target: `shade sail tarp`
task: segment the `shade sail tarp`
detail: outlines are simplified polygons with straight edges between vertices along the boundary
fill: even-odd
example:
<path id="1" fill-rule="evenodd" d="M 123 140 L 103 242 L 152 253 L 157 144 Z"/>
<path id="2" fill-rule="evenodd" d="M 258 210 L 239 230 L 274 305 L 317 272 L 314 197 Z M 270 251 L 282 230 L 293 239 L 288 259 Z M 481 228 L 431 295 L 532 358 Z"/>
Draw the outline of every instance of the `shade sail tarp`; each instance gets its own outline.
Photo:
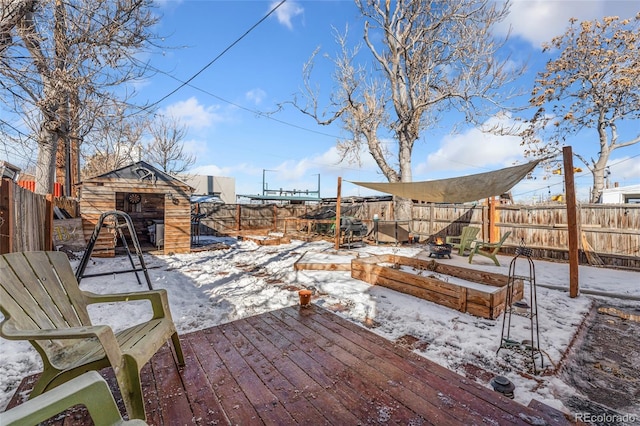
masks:
<path id="1" fill-rule="evenodd" d="M 536 160 L 528 163 L 494 171 L 459 177 L 430 181 L 386 183 L 364 182 L 350 182 L 360 186 L 401 197 L 420 201 L 440 203 L 460 203 L 469 202 L 500 195 L 507 192 L 533 170 L 541 160 Z"/>

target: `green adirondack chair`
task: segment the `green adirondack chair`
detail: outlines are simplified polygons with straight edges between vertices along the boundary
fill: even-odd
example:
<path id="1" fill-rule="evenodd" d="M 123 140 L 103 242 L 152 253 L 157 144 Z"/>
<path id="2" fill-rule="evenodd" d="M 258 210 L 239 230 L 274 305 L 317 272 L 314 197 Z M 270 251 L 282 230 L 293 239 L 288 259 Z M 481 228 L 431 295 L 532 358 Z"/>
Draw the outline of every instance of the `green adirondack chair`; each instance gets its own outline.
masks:
<path id="1" fill-rule="evenodd" d="M 140 370 L 167 341 L 171 338 L 179 366 L 184 364 L 184 358 L 176 328 L 172 320 L 166 290 L 143 291 L 132 293 L 108 294 L 97 294 L 81 291 L 66 254 L 62 252 L 36 252 L 11 253 L 0 256 L 0 309 L 5 318 L 0 325 L 0 336 L 10 340 L 28 340 L 40 354 L 44 365 L 43 372 L 31 393 L 32 398 L 90 370 L 98 370 L 109 366 L 113 368 L 130 419 L 146 419 L 140 379 Z M 150 301 L 153 314 L 152 318 L 116 333 L 107 325 L 92 325 L 86 306 L 93 303 L 123 302 L 145 300 Z"/>
<path id="2" fill-rule="evenodd" d="M 471 243 L 474 241 L 480 230 L 480 228 L 468 226 L 462 227 L 462 235 L 454 236 L 447 236 L 445 239 L 445 243 L 452 245 L 452 248 L 457 249 L 460 256 L 463 256 L 466 250 L 471 250 Z"/>
<path id="3" fill-rule="evenodd" d="M 6 411 L 0 414 L 0 425 L 7 426 L 15 426 L 36 425 L 61 413 L 73 406 L 82 405 L 86 407 L 93 421 L 96 426 L 144 426 L 148 424 L 140 419 L 125 421 L 122 417 L 107 383 L 96 371 L 89 371 L 55 388 Z"/>
<path id="4" fill-rule="evenodd" d="M 480 241 L 477 241 L 474 248 L 470 254 L 469 259 L 469 263 L 471 263 L 474 255 L 480 255 L 485 256 L 493 260 L 496 266 L 501 266 L 496 256 L 502 246 L 511 233 L 511 231 L 506 231 L 502 236 L 499 242 L 495 243 L 488 243 Z"/>

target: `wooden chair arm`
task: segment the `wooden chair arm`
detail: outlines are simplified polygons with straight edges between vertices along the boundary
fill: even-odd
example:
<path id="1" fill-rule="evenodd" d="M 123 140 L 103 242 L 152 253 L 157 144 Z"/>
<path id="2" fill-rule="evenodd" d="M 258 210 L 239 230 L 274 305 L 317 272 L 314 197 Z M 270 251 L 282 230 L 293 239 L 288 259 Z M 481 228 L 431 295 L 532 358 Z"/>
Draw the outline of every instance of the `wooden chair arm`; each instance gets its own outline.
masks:
<path id="1" fill-rule="evenodd" d="M 498 243 L 492 243 L 486 242 L 479 240 L 474 240 L 473 243 L 476 249 L 485 248 L 492 248 L 498 245 Z"/>
<path id="2" fill-rule="evenodd" d="M 477 248 L 480 249 L 490 249 L 498 247 L 502 247 L 500 246 L 504 245 L 500 242 L 491 243 L 487 242 L 480 241 L 476 241 L 475 243 Z"/>
<path id="3" fill-rule="evenodd" d="M 47 329 L 27 330 L 21 329 L 16 327 L 13 321 L 10 319 L 3 322 L 1 329 L 3 337 L 9 340 L 40 340 L 63 339 L 79 339 L 96 337 L 102 341 L 102 338 L 108 339 L 110 334 L 115 342 L 115 336 L 111 328 L 106 325 L 78 327 L 72 327 L 65 329 Z"/>
<path id="4" fill-rule="evenodd" d="M 53 329 L 23 330 L 17 329 L 10 319 L 2 323 L 1 330 L 2 337 L 11 340 L 46 340 L 57 339 L 61 340 L 68 339 L 81 339 L 96 338 L 104 351 L 112 366 L 119 366 L 122 355 L 120 348 L 115 335 L 111 327 L 105 325 L 78 327 L 71 327 L 67 329 Z"/>
<path id="5" fill-rule="evenodd" d="M 137 301 L 142 300 L 147 300 L 151 302 L 153 313 L 153 319 L 171 318 L 167 292 L 165 289 L 159 289 L 157 290 L 136 292 L 124 293 L 100 294 L 84 291 L 82 292 L 85 298 L 87 304 Z"/>

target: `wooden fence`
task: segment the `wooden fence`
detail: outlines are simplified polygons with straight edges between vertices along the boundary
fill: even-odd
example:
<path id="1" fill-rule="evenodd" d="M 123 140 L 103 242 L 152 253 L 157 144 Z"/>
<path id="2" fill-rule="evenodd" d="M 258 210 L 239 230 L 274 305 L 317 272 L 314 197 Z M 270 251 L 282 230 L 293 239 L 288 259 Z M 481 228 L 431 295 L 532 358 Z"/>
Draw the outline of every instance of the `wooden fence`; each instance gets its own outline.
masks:
<path id="1" fill-rule="evenodd" d="M 491 229 L 497 229 L 497 237 L 508 231 L 512 231 L 503 248 L 506 253 L 513 253 L 520 244 L 532 248 L 536 257 L 561 260 L 568 260 L 568 236 L 566 208 L 563 204 L 543 205 L 497 205 L 494 212 L 488 206 L 475 205 L 413 204 L 409 232 L 421 242 L 449 235 L 459 235 L 463 226 L 471 225 L 481 228 L 480 238 L 489 242 Z M 578 204 L 579 213 L 580 263 L 587 264 L 596 256 L 606 265 L 640 270 L 640 204 Z M 79 213 L 75 200 L 53 198 L 35 194 L 5 178 L 0 186 L 0 252 L 49 249 L 52 245 L 52 205 L 58 205 L 77 217 Z M 200 223 L 201 235 L 231 234 L 258 230 L 284 232 L 286 226 L 290 227 L 292 218 L 317 216 L 320 220 L 335 216 L 335 205 L 310 206 L 300 205 L 209 205 L 199 204 L 199 211 L 205 214 Z M 372 230 L 374 214 L 386 222 L 393 218 L 393 202 L 371 202 L 367 203 L 342 203 L 341 214 L 358 217 Z"/>
<path id="2" fill-rule="evenodd" d="M 75 200 L 37 194 L 21 186 L 9 179 L 4 178 L 0 185 L 0 254 L 21 251 L 52 250 L 53 246 L 53 207 L 57 206 L 63 208 L 73 216 L 78 216 L 78 208 Z"/>
<path id="3" fill-rule="evenodd" d="M 640 204 L 583 204 L 578 206 L 578 215 L 581 263 L 590 263 L 589 255 L 597 257 L 606 265 L 640 269 Z M 504 246 L 504 252 L 513 253 L 516 247 L 522 244 L 533 249 L 535 257 L 563 260 L 568 260 L 568 235 L 566 205 L 498 205 L 495 209 L 494 223 L 501 235 L 508 231 L 512 231 Z M 490 212 L 488 206 L 475 206 L 465 207 L 440 205 L 436 206 L 416 205 L 413 209 L 413 219 L 412 226 L 419 234 L 458 235 L 462 226 L 469 225 L 481 227 L 483 240 L 489 241 Z"/>
<path id="4" fill-rule="evenodd" d="M 18 251 L 48 250 L 52 248 L 52 223 L 53 217 L 52 198 L 36 194 L 29 190 L 21 187 L 9 179 L 3 179 L 0 188 L 0 254 Z"/>
<path id="5" fill-rule="evenodd" d="M 460 234 L 463 226 L 476 226 L 482 229 L 479 238 L 490 241 L 491 223 L 497 230 L 498 237 L 508 231 L 512 232 L 503 247 L 505 253 L 513 253 L 521 243 L 533 249 L 535 257 L 568 261 L 568 235 L 566 206 L 562 204 L 544 205 L 497 205 L 493 214 L 487 205 L 413 204 L 410 232 L 422 242 L 438 237 Z M 586 264 L 596 256 L 606 265 L 628 268 L 640 269 L 640 204 L 580 204 L 578 208 L 580 228 L 579 235 L 581 244 L 580 262 Z M 281 232 L 291 228 L 291 224 L 286 225 L 287 219 L 312 215 L 320 211 L 335 211 L 335 205 L 309 206 L 245 205 L 218 205 L 209 207 L 203 204 L 200 210 L 207 215 L 201 222 L 204 234 L 227 234 L 241 231 L 266 230 Z M 369 203 L 343 203 L 341 207 L 342 214 L 358 217 L 372 229 L 374 214 L 387 221 L 393 218 L 393 204 L 389 202 L 373 202 Z"/>

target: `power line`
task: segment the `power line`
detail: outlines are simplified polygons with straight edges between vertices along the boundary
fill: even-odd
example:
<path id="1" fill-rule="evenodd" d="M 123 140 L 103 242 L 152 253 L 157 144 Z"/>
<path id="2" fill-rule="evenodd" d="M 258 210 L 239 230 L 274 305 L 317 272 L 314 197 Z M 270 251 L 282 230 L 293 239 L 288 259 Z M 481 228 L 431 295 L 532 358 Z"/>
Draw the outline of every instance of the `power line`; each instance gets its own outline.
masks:
<path id="1" fill-rule="evenodd" d="M 281 6 L 287 0 L 282 0 L 277 5 L 270 10 L 267 14 L 244 33 L 207 64 L 192 76 L 176 88 L 155 102 L 141 109 L 143 110 L 147 110 L 157 105 L 161 102 L 177 92 L 187 85 L 219 59 L 263 22 Z"/>
<path id="2" fill-rule="evenodd" d="M 248 108 L 223 98 L 197 86 L 190 84 L 195 78 L 215 62 L 265 20 L 287 1 L 283 0 L 273 8 L 259 21 L 251 27 L 205 66 L 203 67 L 191 77 L 185 81 L 182 80 L 169 73 L 159 69 L 149 64 L 144 64 L 145 66 L 154 71 L 164 75 L 180 83 L 178 87 L 158 100 L 149 105 L 142 107 L 136 105 L 128 104 L 129 106 L 137 108 L 141 111 L 147 111 L 186 86 L 188 86 L 223 102 L 258 116 L 263 117 L 287 126 L 323 136 L 326 136 L 335 139 L 339 139 L 339 136 L 315 130 L 275 118 L 269 113 Z"/>
<path id="3" fill-rule="evenodd" d="M 279 119 L 273 117 L 271 113 L 255 110 L 233 102 L 219 96 L 206 90 L 186 82 L 182 85 L 187 85 L 192 88 L 203 93 L 230 105 L 258 116 L 264 118 L 277 122 L 284 125 L 306 131 L 312 133 L 332 138 L 339 139 L 339 136 L 311 129 Z M 183 82 L 180 79 L 168 73 L 149 65 L 148 67 L 153 70 L 179 82 Z"/>
<path id="4" fill-rule="evenodd" d="M 550 189 L 552 187 L 560 186 L 564 186 L 564 182 L 558 182 L 558 183 L 542 185 L 538 188 L 516 194 L 513 196 L 523 196 L 529 194 L 535 193 L 542 190 L 546 189 Z M 609 167 L 618 165 L 631 160 L 635 158 L 640 157 L 640 154 L 637 154 L 618 161 L 614 163 L 608 164 Z M 593 174 L 589 171 L 590 172 L 585 172 L 577 175 L 577 178 L 584 178 L 588 177 Z"/>

